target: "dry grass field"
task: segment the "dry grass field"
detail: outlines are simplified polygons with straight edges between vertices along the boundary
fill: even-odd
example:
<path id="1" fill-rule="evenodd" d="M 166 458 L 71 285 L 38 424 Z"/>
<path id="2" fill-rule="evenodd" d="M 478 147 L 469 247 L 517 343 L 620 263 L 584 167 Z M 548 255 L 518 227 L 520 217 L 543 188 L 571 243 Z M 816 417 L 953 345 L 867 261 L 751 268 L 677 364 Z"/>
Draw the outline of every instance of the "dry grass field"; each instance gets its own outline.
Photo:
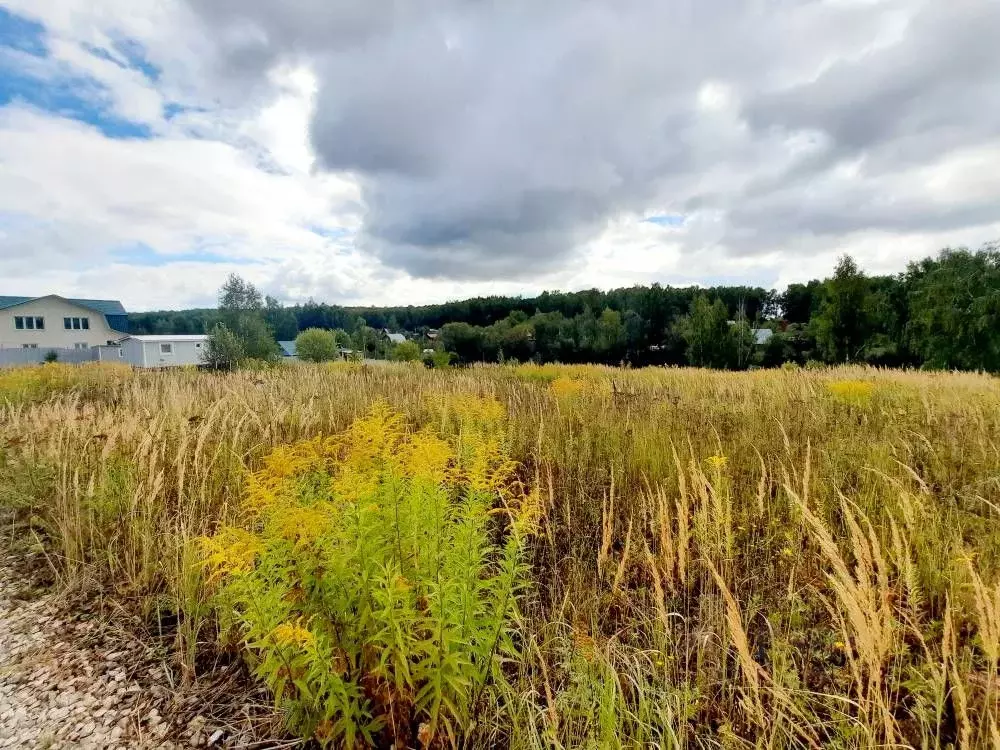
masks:
<path id="1" fill-rule="evenodd" d="M 676 369 L 622 370 L 598 367 L 494 366 L 442 371 L 404 365 L 363 366 L 344 363 L 218 374 L 189 371 L 151 373 L 101 366 L 63 366 L 0 372 L 0 498 L 31 524 L 62 588 L 100 588 L 143 618 L 173 628 L 175 669 L 186 681 L 196 681 L 203 652 L 240 649 L 254 679 L 270 688 L 291 732 L 333 746 L 572 748 L 1000 747 L 1000 380 L 983 375 L 910 373 L 852 368 L 731 373 Z"/>

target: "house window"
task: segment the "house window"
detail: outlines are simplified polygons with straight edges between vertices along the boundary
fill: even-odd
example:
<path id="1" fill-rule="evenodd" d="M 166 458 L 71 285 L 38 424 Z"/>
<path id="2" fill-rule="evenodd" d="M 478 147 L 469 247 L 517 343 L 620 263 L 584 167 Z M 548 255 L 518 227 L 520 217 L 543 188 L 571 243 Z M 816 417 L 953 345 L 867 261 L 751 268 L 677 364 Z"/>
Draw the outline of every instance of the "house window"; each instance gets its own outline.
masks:
<path id="1" fill-rule="evenodd" d="M 81 318 L 82 328 L 84 330 L 89 330 L 89 318 L 87 317 L 83 317 L 85 318 Z"/>
<path id="2" fill-rule="evenodd" d="M 19 330 L 45 330 L 44 317 L 26 316 L 16 316 L 14 319 L 15 328 Z"/>
<path id="3" fill-rule="evenodd" d="M 173 352 L 173 347 L 172 343 L 160 343 L 160 351 L 161 355 L 171 355 Z"/>
<path id="4" fill-rule="evenodd" d="M 39 345 L 32 343 L 30 344 L 23 344 L 22 347 L 26 349 L 37 349 Z"/>
<path id="5" fill-rule="evenodd" d="M 72 318 L 68 317 L 64 317 L 64 329 L 69 330 L 73 329 L 72 328 Z"/>
<path id="6" fill-rule="evenodd" d="M 73 324 L 73 330 L 77 330 L 81 329 L 81 322 L 80 318 L 76 317 L 75 316 L 72 320 Z"/>
<path id="7" fill-rule="evenodd" d="M 89 344 L 85 342 L 78 342 L 74 344 L 74 348 L 79 350 L 82 349 L 87 349 L 89 348 Z"/>
<path id="8" fill-rule="evenodd" d="M 63 319 L 64 323 L 64 329 L 69 330 L 89 330 L 89 317 L 66 317 Z"/>

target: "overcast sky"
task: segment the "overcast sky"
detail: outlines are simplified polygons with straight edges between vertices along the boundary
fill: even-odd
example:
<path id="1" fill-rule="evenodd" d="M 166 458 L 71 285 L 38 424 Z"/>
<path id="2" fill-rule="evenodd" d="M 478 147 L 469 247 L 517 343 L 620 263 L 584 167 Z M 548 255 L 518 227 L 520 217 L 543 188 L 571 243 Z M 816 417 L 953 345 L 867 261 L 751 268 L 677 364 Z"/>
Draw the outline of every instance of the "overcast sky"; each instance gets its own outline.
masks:
<path id="1" fill-rule="evenodd" d="M 1000 237 L 1000 6 L 997 0 L 198 0 L 0 0 L 0 294 L 118 297 L 132 310 L 212 305 L 224 276 L 234 270 L 285 302 L 413 304 L 484 294 L 647 284 L 742 283 L 777 286 L 828 274 L 838 254 L 852 253 L 869 273 L 894 272 L 944 246 L 975 245 Z"/>

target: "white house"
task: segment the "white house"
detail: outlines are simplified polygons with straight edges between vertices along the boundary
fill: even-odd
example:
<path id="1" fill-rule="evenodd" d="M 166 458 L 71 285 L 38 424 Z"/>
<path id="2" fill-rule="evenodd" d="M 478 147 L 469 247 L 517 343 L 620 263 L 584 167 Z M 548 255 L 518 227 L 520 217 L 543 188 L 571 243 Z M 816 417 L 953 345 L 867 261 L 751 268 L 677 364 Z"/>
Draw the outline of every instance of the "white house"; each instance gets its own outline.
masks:
<path id="1" fill-rule="evenodd" d="M 0 296 L 0 349 L 88 349 L 118 340 L 127 332 L 127 312 L 118 300 L 67 299 L 54 294 L 41 297 Z"/>
<path id="2" fill-rule="evenodd" d="M 155 368 L 204 364 L 203 354 L 207 346 L 208 335 L 130 335 L 121 340 L 122 360 L 136 367 Z"/>

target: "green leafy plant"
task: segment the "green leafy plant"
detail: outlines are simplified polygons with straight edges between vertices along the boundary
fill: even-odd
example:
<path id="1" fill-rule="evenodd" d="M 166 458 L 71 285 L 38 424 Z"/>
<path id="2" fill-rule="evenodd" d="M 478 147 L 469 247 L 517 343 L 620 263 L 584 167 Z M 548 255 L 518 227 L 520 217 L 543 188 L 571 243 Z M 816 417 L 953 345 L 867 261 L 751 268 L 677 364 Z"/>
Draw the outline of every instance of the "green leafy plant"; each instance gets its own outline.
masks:
<path id="1" fill-rule="evenodd" d="M 338 354 L 338 347 L 335 335 L 332 331 L 316 328 L 310 328 L 298 335 L 295 340 L 296 355 L 304 361 L 317 362 L 322 362 L 335 359 Z"/>
<path id="2" fill-rule="evenodd" d="M 394 346 L 391 354 L 393 360 L 409 362 L 418 360 L 421 356 L 421 350 L 418 344 L 413 341 L 405 341 Z"/>
<path id="3" fill-rule="evenodd" d="M 340 435 L 277 448 L 251 478 L 244 505 L 247 525 L 224 528 L 203 544 L 212 581 L 218 582 L 217 610 L 245 643 L 257 675 L 270 687 L 294 730 L 327 745 L 456 743 L 470 723 L 478 701 L 505 654 L 513 654 L 517 596 L 527 577 L 521 553 L 537 519 L 537 497 L 513 482 L 514 463 L 506 455 L 502 407 L 496 402 L 465 398 L 456 408 L 459 438 L 447 440 L 427 430 L 408 431 L 401 416 L 380 405 Z"/>

